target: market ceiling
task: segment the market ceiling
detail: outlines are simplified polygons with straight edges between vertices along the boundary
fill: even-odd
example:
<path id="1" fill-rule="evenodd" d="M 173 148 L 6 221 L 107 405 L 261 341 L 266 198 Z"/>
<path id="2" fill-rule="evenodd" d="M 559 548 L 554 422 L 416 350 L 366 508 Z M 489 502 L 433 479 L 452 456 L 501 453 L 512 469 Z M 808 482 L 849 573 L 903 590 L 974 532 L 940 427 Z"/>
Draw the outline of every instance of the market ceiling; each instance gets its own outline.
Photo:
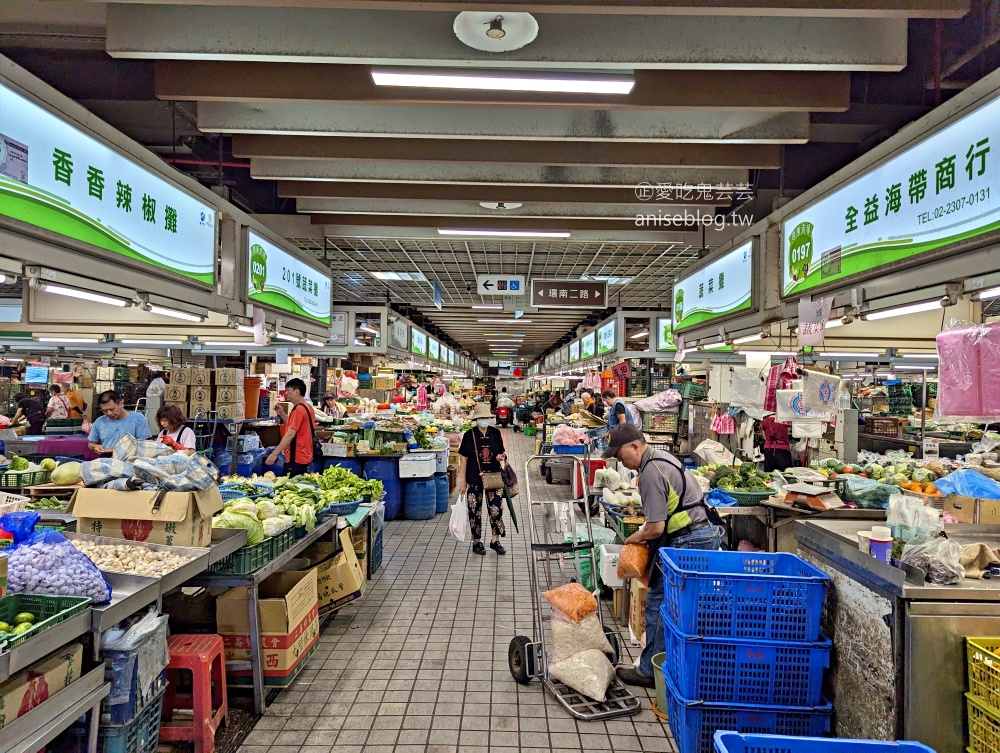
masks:
<path id="1" fill-rule="evenodd" d="M 703 231 L 687 220 L 669 228 L 636 228 L 637 213 L 764 216 L 780 187 L 789 195 L 806 189 L 933 106 L 937 93 L 959 87 L 996 64 L 988 49 L 998 27 L 995 5 L 985 0 L 509 0 L 494 5 L 468 0 L 198 0 L 104 3 L 10 0 L 0 20 L 4 53 L 207 184 L 222 183 L 235 200 L 293 243 L 329 263 L 338 302 L 408 305 L 476 357 L 486 358 L 494 334 L 524 334 L 520 356 L 537 356 L 579 324 L 601 318 L 602 311 L 537 312 L 520 326 L 478 321 L 513 318 L 511 311 L 470 308 L 501 301 L 474 295 L 476 275 L 497 272 L 556 278 L 608 278 L 611 304 L 642 310 L 666 305 L 672 279 L 700 254 L 730 240 L 743 226 Z M 564 93 L 379 85 L 375 81 L 410 73 L 522 78 L 521 88 L 538 88 L 537 79 L 587 80 L 576 88 L 617 89 L 632 81 L 629 93 Z M 570 233 L 568 238 L 441 236 L 440 229 Z M 656 192 L 638 199 L 637 184 L 702 187 Z M 926 93 L 936 49 L 941 51 L 940 86 Z M 433 281 L 443 285 L 444 309 L 432 306 Z M 401 273 L 417 279 L 375 279 L 378 272 Z M 934 49 L 932 31 L 940 21 L 943 44 Z M 483 13 L 466 24 L 463 10 Z"/>

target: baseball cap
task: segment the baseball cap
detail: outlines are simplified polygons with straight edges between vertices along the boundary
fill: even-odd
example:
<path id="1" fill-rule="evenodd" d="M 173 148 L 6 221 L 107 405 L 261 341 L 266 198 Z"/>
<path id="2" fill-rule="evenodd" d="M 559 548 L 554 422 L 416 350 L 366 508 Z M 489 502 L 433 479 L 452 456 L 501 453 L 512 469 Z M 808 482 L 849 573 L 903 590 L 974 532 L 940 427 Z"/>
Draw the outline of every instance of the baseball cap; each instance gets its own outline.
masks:
<path id="1" fill-rule="evenodd" d="M 643 434 L 636 427 L 631 424 L 622 424 L 612 429 L 609 435 L 609 448 L 603 452 L 603 458 L 607 459 L 612 457 L 616 457 L 618 452 L 624 445 L 634 441 L 645 441 Z"/>

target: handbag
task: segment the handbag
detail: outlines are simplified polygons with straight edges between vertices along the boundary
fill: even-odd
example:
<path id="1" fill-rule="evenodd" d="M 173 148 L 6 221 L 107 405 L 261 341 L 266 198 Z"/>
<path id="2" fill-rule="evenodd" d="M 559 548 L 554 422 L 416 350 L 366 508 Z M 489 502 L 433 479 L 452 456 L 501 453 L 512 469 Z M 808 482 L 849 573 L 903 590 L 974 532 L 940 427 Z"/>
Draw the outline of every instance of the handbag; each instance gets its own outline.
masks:
<path id="1" fill-rule="evenodd" d="M 519 490 L 517 475 L 513 468 L 509 463 L 503 462 L 501 473 L 503 477 L 505 488 L 509 497 L 512 498 L 518 496 Z"/>
<path id="2" fill-rule="evenodd" d="M 477 463 L 482 481 L 482 488 L 485 490 L 499 490 L 504 488 L 505 484 L 502 472 L 492 472 L 484 473 L 482 470 L 478 448 L 478 444 L 476 440 L 475 434 L 473 434 L 473 441 L 476 452 Z"/>

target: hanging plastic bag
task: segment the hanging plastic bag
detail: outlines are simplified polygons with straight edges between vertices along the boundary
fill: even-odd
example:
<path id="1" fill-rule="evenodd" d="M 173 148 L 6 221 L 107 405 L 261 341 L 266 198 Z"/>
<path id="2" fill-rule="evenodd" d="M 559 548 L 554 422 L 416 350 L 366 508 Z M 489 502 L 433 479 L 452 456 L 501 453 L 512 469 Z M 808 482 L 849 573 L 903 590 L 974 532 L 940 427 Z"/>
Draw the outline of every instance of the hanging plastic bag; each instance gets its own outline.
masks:
<path id="1" fill-rule="evenodd" d="M 799 439 L 803 438 L 814 439 L 822 438 L 824 431 L 822 422 L 818 421 L 794 421 L 791 423 L 792 431 L 792 436 Z"/>
<path id="2" fill-rule="evenodd" d="M 817 371 L 805 370 L 803 374 L 803 405 L 808 409 L 829 412 L 836 411 L 837 396 L 840 389 L 841 377 Z"/>
<path id="3" fill-rule="evenodd" d="M 469 516 L 466 493 L 458 494 L 455 504 L 453 505 L 449 524 L 449 531 L 453 538 L 460 542 L 465 542 L 467 532 L 469 525 Z"/>
<path id="4" fill-rule="evenodd" d="M 161 675 L 170 658 L 167 640 L 168 616 L 158 614 L 155 607 L 127 630 L 109 630 L 103 634 L 101 642 L 102 657 L 109 662 L 113 677 L 108 702 L 114 705 L 128 702 L 131 694 L 137 693 L 139 701 L 144 702 L 155 696 L 161 686 Z M 138 685 L 137 689 L 133 687 L 133 672 Z"/>
<path id="5" fill-rule="evenodd" d="M 111 601 L 112 588 L 97 566 L 62 534 L 51 529 L 34 530 L 41 517 L 37 512 L 14 512 L 0 517 L 0 528 L 13 536 L 14 544 L 5 550 L 8 557 L 8 587 L 11 594 L 28 593 L 62 596 L 90 597 L 94 604 L 103 604 Z"/>
<path id="6" fill-rule="evenodd" d="M 732 386 L 729 404 L 733 406 L 742 407 L 764 409 L 766 381 L 761 369 L 742 366 L 732 368 L 731 372 L 732 380 Z"/>

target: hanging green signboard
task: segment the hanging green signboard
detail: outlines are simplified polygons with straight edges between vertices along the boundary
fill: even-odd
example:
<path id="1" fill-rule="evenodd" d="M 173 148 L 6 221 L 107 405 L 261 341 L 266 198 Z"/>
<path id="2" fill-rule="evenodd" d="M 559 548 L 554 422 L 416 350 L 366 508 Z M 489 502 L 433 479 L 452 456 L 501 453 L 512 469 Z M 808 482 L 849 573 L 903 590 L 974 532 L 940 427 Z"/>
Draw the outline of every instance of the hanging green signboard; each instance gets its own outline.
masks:
<path id="1" fill-rule="evenodd" d="M 325 274 L 252 230 L 248 230 L 248 300 L 318 322 L 331 324 L 331 283 L 329 274 Z"/>
<path id="2" fill-rule="evenodd" d="M 675 331 L 701 325 L 751 309 L 753 278 L 752 242 L 747 242 L 708 264 L 676 283 L 673 289 L 673 318 Z"/>

